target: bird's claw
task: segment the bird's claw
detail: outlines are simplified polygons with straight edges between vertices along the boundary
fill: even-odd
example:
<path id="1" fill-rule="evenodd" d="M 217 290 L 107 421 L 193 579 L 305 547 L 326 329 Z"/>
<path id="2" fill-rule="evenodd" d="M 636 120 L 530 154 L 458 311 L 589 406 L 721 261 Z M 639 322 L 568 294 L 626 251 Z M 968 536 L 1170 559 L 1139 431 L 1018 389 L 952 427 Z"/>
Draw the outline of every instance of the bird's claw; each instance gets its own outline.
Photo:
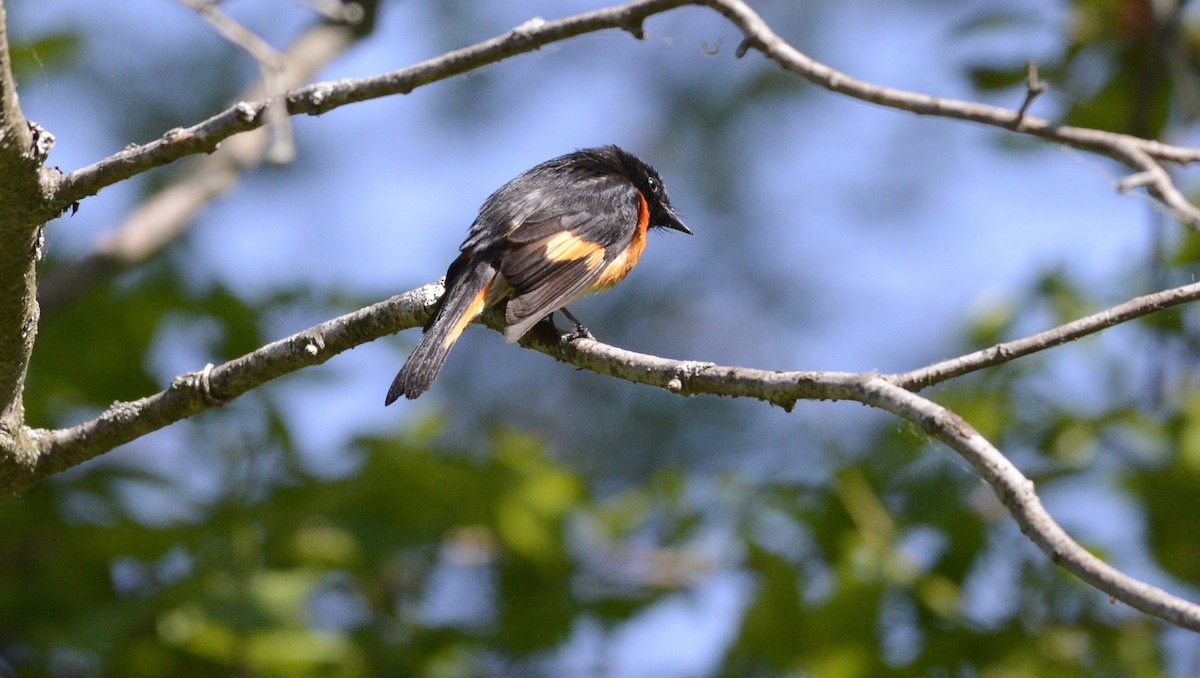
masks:
<path id="1" fill-rule="evenodd" d="M 568 344 L 581 339 L 586 339 L 595 340 L 595 338 L 588 328 L 581 323 L 577 322 L 574 325 L 574 330 L 563 335 L 561 339 L 563 344 Z"/>

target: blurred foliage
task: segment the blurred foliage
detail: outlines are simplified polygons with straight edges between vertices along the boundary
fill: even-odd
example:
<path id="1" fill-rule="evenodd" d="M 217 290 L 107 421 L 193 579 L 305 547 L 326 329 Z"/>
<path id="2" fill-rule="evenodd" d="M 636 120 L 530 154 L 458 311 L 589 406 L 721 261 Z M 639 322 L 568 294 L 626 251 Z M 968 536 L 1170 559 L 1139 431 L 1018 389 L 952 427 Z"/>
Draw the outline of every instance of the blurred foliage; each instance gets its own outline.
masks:
<path id="1" fill-rule="evenodd" d="M 1064 123 L 1158 138 L 1166 131 L 1170 119 L 1188 124 L 1200 116 L 1200 75 L 1195 66 L 1200 45 L 1200 25 L 1187 10 L 1188 1 L 1156 3 L 1151 0 L 1078 0 L 1066 3 L 1067 18 L 1058 53 L 1038 61 L 1040 76 L 1069 97 L 1067 108 L 1052 117 Z M 1025 86 L 1026 65 L 1023 61 L 1011 64 L 985 63 L 972 67 L 969 74 L 975 86 L 983 91 Z M 964 35 L 986 32 L 1012 33 L 1034 26 L 1035 20 L 1017 10 L 1005 8 L 983 13 L 959 28 Z"/>
<path id="2" fill-rule="evenodd" d="M 20 41 L 10 44 L 10 54 L 13 72 L 18 81 L 27 75 L 42 69 L 59 69 L 70 65 L 77 57 L 80 39 L 78 33 L 67 31 L 48 33 L 30 41 Z"/>
<path id="3" fill-rule="evenodd" d="M 988 489 L 965 464 L 909 426 L 874 417 L 851 442 L 805 440 L 831 468 L 819 479 L 727 472 L 685 455 L 655 457 L 664 468 L 627 473 L 639 451 L 724 431 L 733 438 L 757 424 L 726 402 L 646 398 L 617 403 L 624 386 L 602 379 L 579 400 L 624 413 L 593 425 L 615 448 L 586 467 L 563 460 L 544 433 L 495 424 L 480 435 L 485 444 L 446 442 L 449 412 L 346 443 L 353 467 L 330 475 L 310 469 L 300 456 L 291 426 L 268 389 L 137 445 L 148 454 L 194 454 L 207 474 L 153 471 L 118 454 L 97 460 L 4 503 L 0 519 L 0 676 L 374 676 L 562 675 L 559 653 L 592 628 L 602 647 L 584 658 L 589 675 L 608 675 L 604 645 L 662 606 L 696 599 L 722 575 L 737 574 L 747 582 L 744 598 L 727 612 L 728 640 L 717 652 L 712 674 L 735 676 L 1017 675 L 1146 676 L 1195 673 L 1195 639 L 1171 655 L 1166 626 L 1111 602 L 1057 568 L 1025 539 Z M 1200 586 L 1200 557 L 1192 514 L 1200 502 L 1200 409 L 1193 366 L 1200 357 L 1196 312 L 1185 307 L 1124 328 L 1117 338 L 1080 342 L 1060 351 L 1086 355 L 1090 366 L 1082 376 L 1048 371 L 1050 355 L 1040 355 L 931 389 L 929 395 L 959 412 L 1015 458 L 1050 500 L 1088 480 L 1106 488 L 1098 512 L 1128 511 L 1144 522 L 1144 545 L 1082 540 L 1119 566 L 1138 565 L 1174 590 Z M 183 326 L 197 353 L 219 360 L 238 355 L 272 338 L 264 318 L 299 308 L 321 318 L 354 305 L 353 298 L 315 299 L 301 290 L 250 301 L 221 286 L 180 283 L 187 259 L 167 255 L 43 320 L 25 404 L 32 424 L 63 425 L 116 399 L 138 398 L 163 384 L 148 358 L 171 328 Z M 1058 54 L 1040 63 L 1042 77 L 1070 96 L 1053 118 L 1075 124 L 1163 137 L 1187 131 L 1193 119 L 1197 26 L 1183 1 L 1170 16 L 1156 17 L 1150 0 L 1067 1 Z M 953 348 L 971 350 L 1066 321 L 1108 304 L 1061 270 L 1047 270 L 1018 297 L 979 309 Z M 672 94 L 667 115 L 681 134 L 735 147 L 729 121 L 785 97 L 789 81 L 769 67 L 731 92 L 703 91 L 703 77 Z M 81 36 L 55 32 L 15 47 L 19 72 L 71 67 Z M 960 25 L 957 39 L 1025 30 L 1030 18 L 1008 8 Z M 1181 280 L 1194 273 L 1200 242 L 1194 235 L 1164 245 L 1163 277 Z M 1022 88 L 1025 64 L 984 63 L 969 73 L 980 90 Z M 227 82 L 166 108 L 205 107 L 234 87 Z M 713 175 L 714 210 L 735 206 L 738 188 Z M 441 22 L 474 20 L 455 3 L 436 3 Z M 131 138 L 153 138 L 161 118 L 124 121 L 145 126 Z M 619 485 L 600 486 L 590 472 L 607 464 Z M 1060 397 L 1082 390 L 1096 395 L 1087 403 Z M 508 398 L 480 409 L 525 406 Z"/>

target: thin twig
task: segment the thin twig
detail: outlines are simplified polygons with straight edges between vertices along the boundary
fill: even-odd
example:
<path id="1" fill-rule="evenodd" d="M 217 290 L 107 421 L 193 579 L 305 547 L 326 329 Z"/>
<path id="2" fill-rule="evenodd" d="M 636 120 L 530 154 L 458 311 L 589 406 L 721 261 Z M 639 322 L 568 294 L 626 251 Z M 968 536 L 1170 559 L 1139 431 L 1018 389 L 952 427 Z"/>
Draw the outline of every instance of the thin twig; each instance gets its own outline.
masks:
<path id="1" fill-rule="evenodd" d="M 1029 60 L 1026 66 L 1026 93 L 1023 101 L 1012 124 L 1013 130 L 1020 130 L 1023 121 L 1030 106 L 1036 98 L 1046 90 L 1046 84 L 1039 79 L 1037 65 L 1035 61 Z"/>
<path id="2" fill-rule="evenodd" d="M 283 105 L 282 94 L 286 89 L 281 78 L 287 58 L 262 38 L 220 10 L 214 0 L 177 0 L 194 10 L 228 41 L 246 52 L 259 64 L 268 102 L 266 113 L 270 139 L 265 157 L 272 163 L 285 164 L 294 158 L 295 148 L 289 115 Z"/>
<path id="3" fill-rule="evenodd" d="M 1114 146 L 1124 157 L 1127 163 L 1141 171 L 1117 183 L 1116 190 L 1123 192 L 1137 186 L 1145 186 L 1151 195 L 1155 197 L 1169 213 L 1182 223 L 1194 229 L 1200 229 L 1200 209 L 1189 200 L 1178 187 L 1168 171 L 1146 150 L 1133 143 L 1123 142 Z"/>
<path id="4" fill-rule="evenodd" d="M 296 0 L 297 3 L 306 6 L 331 21 L 350 24 L 357 24 L 364 19 L 366 11 L 362 5 L 356 2 L 344 2 L 340 0 Z"/>
<path id="5" fill-rule="evenodd" d="M 1037 334 L 1000 344 L 952 359 L 907 372 L 887 376 L 889 380 L 902 387 L 915 391 L 972 372 L 994 366 L 1093 334 L 1107 328 L 1169 308 L 1200 299 L 1200 282 L 1137 297 L 1121 304 Z"/>

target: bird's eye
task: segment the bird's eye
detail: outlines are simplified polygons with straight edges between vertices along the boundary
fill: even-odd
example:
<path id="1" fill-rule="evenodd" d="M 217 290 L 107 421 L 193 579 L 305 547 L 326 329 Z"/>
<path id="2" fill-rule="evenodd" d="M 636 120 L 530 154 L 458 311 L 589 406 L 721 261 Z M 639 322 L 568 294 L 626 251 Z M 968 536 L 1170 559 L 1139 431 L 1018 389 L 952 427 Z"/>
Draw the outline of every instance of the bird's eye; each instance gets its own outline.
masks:
<path id="1" fill-rule="evenodd" d="M 661 183 L 656 177 L 650 176 L 652 177 L 648 177 L 648 184 L 650 188 L 653 192 L 657 193 L 661 191 Z"/>

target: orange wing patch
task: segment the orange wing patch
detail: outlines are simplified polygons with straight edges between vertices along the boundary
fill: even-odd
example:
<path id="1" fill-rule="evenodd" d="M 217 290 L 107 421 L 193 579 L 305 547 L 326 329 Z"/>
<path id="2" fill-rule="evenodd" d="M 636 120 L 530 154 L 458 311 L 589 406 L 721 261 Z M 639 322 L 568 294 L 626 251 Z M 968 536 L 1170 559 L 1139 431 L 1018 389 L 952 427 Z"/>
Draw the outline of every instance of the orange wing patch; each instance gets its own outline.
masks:
<path id="1" fill-rule="evenodd" d="M 494 280 L 488 282 L 476 295 L 471 301 L 464 313 L 457 318 L 442 342 L 443 347 L 448 348 L 454 344 L 466 327 L 477 317 L 481 314 L 485 307 Z"/>
<path id="2" fill-rule="evenodd" d="M 547 259 L 556 262 L 563 262 L 587 259 L 587 266 L 589 270 L 595 270 L 603 261 L 605 250 L 603 246 L 597 243 L 589 241 L 569 232 L 561 232 L 547 239 L 545 243 L 545 255 Z"/>

